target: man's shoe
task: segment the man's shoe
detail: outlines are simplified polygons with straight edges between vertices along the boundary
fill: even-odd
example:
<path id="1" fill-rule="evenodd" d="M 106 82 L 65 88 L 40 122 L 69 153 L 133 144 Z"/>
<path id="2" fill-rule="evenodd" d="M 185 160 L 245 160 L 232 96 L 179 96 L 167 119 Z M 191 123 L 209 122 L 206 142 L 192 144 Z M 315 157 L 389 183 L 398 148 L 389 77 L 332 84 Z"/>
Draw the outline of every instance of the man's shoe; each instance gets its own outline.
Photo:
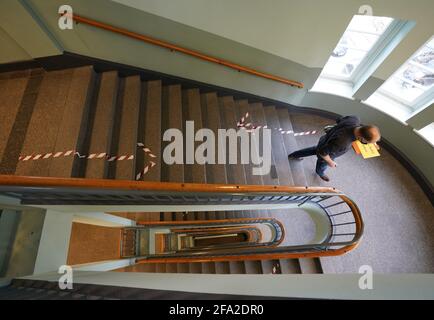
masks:
<path id="1" fill-rule="evenodd" d="M 320 178 L 325 181 L 328 182 L 330 181 L 330 178 L 326 175 L 319 175 Z"/>
<path id="2" fill-rule="evenodd" d="M 288 158 L 289 161 L 296 160 L 300 161 L 305 159 L 303 158 L 293 157 L 289 155 Z"/>

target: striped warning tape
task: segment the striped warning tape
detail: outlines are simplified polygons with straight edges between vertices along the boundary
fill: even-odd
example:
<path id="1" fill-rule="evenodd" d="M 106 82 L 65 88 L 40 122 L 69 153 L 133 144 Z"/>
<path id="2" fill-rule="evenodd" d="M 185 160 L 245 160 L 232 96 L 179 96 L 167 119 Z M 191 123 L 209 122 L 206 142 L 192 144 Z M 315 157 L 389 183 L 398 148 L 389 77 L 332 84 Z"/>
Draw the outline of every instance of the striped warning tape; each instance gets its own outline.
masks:
<path id="1" fill-rule="evenodd" d="M 237 123 L 237 127 L 240 128 L 244 128 L 249 132 L 251 132 L 256 129 L 260 129 L 262 128 L 267 130 L 268 126 L 256 126 L 251 123 L 252 122 L 246 122 L 249 117 L 249 113 L 247 112 Z M 282 135 L 286 134 L 287 135 L 292 134 L 295 136 L 301 136 L 314 135 L 318 133 L 319 132 L 315 130 L 311 131 L 301 132 L 295 133 L 294 131 L 290 130 L 285 130 L 282 128 L 269 128 L 271 129 L 278 130 Z"/>
<path id="2" fill-rule="evenodd" d="M 93 160 L 98 159 L 103 159 L 109 162 L 127 161 L 135 159 L 135 155 L 130 154 L 128 155 L 120 155 L 112 156 L 105 153 L 94 153 L 87 155 L 81 155 L 78 151 L 74 150 L 65 151 L 57 152 L 41 154 L 23 155 L 19 157 L 19 161 L 25 162 L 29 161 L 44 160 L 52 158 L 58 158 L 63 157 L 76 156 L 81 159 Z M 155 161 L 150 161 L 136 176 L 136 180 L 140 180 L 144 175 L 148 173 L 150 169 L 156 165 Z M 151 150 L 142 143 L 137 143 L 137 147 L 143 151 L 145 155 L 151 158 L 155 159 L 157 156 L 153 154 Z"/>

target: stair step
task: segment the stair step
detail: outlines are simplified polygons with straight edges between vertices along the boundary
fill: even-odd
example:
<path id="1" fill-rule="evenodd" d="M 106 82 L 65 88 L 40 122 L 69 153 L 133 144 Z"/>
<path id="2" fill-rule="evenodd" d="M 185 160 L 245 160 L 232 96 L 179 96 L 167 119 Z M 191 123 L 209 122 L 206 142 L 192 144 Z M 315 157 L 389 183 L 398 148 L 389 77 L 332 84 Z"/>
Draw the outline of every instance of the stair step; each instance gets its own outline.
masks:
<path id="1" fill-rule="evenodd" d="M 166 266 L 166 273 L 176 273 L 178 272 L 177 268 L 177 264 L 175 263 L 167 263 Z"/>
<path id="2" fill-rule="evenodd" d="M 40 85 L 38 96 L 36 100 L 21 150 L 22 155 L 42 154 L 55 152 L 56 142 L 58 135 L 67 136 L 59 126 L 62 122 L 63 115 L 67 100 L 73 97 L 68 97 L 68 93 L 71 83 L 74 70 L 69 68 L 68 70 L 54 71 L 46 73 Z M 15 174 L 25 176 L 49 176 L 50 172 L 51 159 L 46 160 L 30 161 L 17 163 Z M 68 147 L 71 149 L 76 145 Z"/>
<path id="3" fill-rule="evenodd" d="M 250 119 L 255 126 L 266 126 L 267 124 L 264 111 L 263 105 L 260 103 L 254 103 L 250 105 Z M 264 186 L 265 185 L 278 185 L 279 181 L 278 177 L 272 177 L 273 166 L 275 169 L 276 165 L 275 160 L 275 154 L 274 156 L 275 151 L 274 148 L 271 148 L 271 163 L 272 169 L 270 173 L 271 174 L 263 175 L 262 177 Z"/>
<path id="4" fill-rule="evenodd" d="M 229 262 L 215 262 L 215 268 L 216 274 L 230 274 L 230 269 Z"/>
<path id="5" fill-rule="evenodd" d="M 215 262 L 205 262 L 203 263 L 202 264 L 202 273 L 205 274 L 215 274 L 216 272 L 216 267 L 214 263 Z"/>
<path id="6" fill-rule="evenodd" d="M 299 258 L 300 268 L 303 274 L 314 274 L 323 273 L 321 263 L 319 258 Z"/>
<path id="7" fill-rule="evenodd" d="M 246 184 L 246 179 L 244 170 L 244 166 L 241 162 L 241 151 L 239 139 L 237 139 L 237 155 L 236 164 L 229 164 L 229 147 L 227 147 L 226 158 L 227 182 L 231 184 Z M 236 115 L 235 104 L 233 98 L 229 96 L 226 96 L 219 99 L 221 116 L 221 128 L 238 130 L 237 125 L 238 120 Z"/>
<path id="8" fill-rule="evenodd" d="M 232 274 L 244 274 L 246 273 L 246 269 L 245 265 L 243 261 L 231 261 L 229 262 L 230 272 Z"/>
<path id="9" fill-rule="evenodd" d="M 156 273 L 166 273 L 166 264 L 162 263 L 157 263 L 156 266 Z"/>
<path id="10" fill-rule="evenodd" d="M 217 139 L 217 133 L 219 128 L 221 128 L 221 123 L 219 107 L 218 99 L 216 93 L 207 93 L 202 95 L 202 106 L 203 126 L 213 131 Z M 223 184 L 227 183 L 227 178 L 226 169 L 225 165 L 219 164 L 214 164 L 210 165 L 206 164 L 207 183 L 219 183 Z M 217 140 L 216 143 L 215 158 L 217 161 L 218 149 L 217 151 L 218 145 Z"/>
<path id="11" fill-rule="evenodd" d="M 161 131 L 162 127 L 161 121 L 162 107 L 162 86 L 161 81 L 157 80 L 158 81 L 150 81 L 143 84 L 142 89 L 142 99 L 144 102 L 145 108 L 144 112 L 145 123 L 144 127 L 139 138 L 142 138 L 144 145 L 151 150 L 152 153 L 157 157 L 153 160 L 156 164 L 142 179 L 146 181 L 161 181 L 161 164 L 162 160 L 161 155 L 161 147 L 162 135 Z M 137 170 L 143 170 L 144 166 L 150 161 L 148 157 L 137 158 Z"/>
<path id="12" fill-rule="evenodd" d="M 289 161 L 289 163 L 291 170 L 294 185 L 299 186 L 308 186 L 302 162 L 298 161 Z M 287 109 L 279 108 L 275 111 L 277 111 L 278 116 L 280 125 L 284 131 L 290 131 L 294 132 L 294 130 L 290 118 L 289 114 Z M 298 145 L 295 137 L 292 133 L 288 135 L 285 135 L 284 141 L 286 153 L 289 155 L 291 153 L 298 150 Z"/>
<path id="13" fill-rule="evenodd" d="M 277 113 L 275 107 L 271 106 L 268 106 L 264 108 L 267 124 L 269 128 L 273 128 L 271 131 L 271 136 L 272 148 L 274 156 L 276 168 L 277 173 L 280 185 L 293 185 L 293 181 L 290 168 L 287 154 L 285 148 L 284 140 L 287 135 L 283 136 L 279 130 L 275 130 L 274 128 L 279 128 L 281 127 Z"/>
<path id="14" fill-rule="evenodd" d="M 262 274 L 262 268 L 261 261 L 251 260 L 246 260 L 245 262 L 244 260 L 245 266 L 246 274 Z"/>
<path id="15" fill-rule="evenodd" d="M 106 72 L 101 75 L 101 79 L 96 106 L 91 106 L 95 109 L 91 113 L 93 116 L 91 120 L 92 124 L 90 126 L 90 134 L 88 146 L 88 150 L 83 150 L 83 153 L 87 154 L 98 153 L 106 153 L 111 154 L 112 138 L 113 128 L 115 121 L 116 109 L 118 106 L 119 80 L 117 72 Z M 87 178 L 102 179 L 108 177 L 108 162 L 103 159 L 95 159 L 91 160 L 86 160 L 85 177 Z"/>
<path id="16" fill-rule="evenodd" d="M 194 134 L 199 130 L 203 128 L 202 110 L 201 105 L 201 100 L 200 93 L 198 89 L 190 89 L 183 92 L 183 108 L 184 128 L 183 132 L 186 133 L 185 126 L 185 121 L 194 121 Z M 206 175 L 205 166 L 198 164 L 194 160 L 194 164 L 185 164 L 184 168 L 185 172 L 185 182 L 196 183 L 206 183 Z M 186 154 L 194 154 L 197 146 L 201 144 L 200 142 L 195 142 L 195 146 L 194 150 L 185 150 Z"/>
<path id="17" fill-rule="evenodd" d="M 112 149 L 113 154 L 120 155 L 134 155 L 142 151 L 137 149 L 139 123 L 140 115 L 141 83 L 139 75 L 126 78 L 123 93 L 123 97 L 121 97 L 121 106 L 118 119 L 119 123 L 119 131 L 117 139 L 117 147 Z M 125 160 L 121 161 L 113 162 L 115 169 L 115 179 L 130 180 L 135 180 L 136 172 L 136 161 Z"/>
<path id="18" fill-rule="evenodd" d="M 258 175 L 253 175 L 252 170 L 253 166 L 250 163 L 244 166 L 245 175 L 247 184 L 254 185 L 262 185 L 263 181 L 262 176 Z M 251 111 L 247 100 L 238 100 L 235 104 L 235 109 L 237 112 L 237 122 L 248 113 L 252 113 L 249 111 Z"/>
<path id="19" fill-rule="evenodd" d="M 157 264 L 151 263 L 147 263 L 145 264 L 141 264 L 133 266 L 136 267 L 140 266 L 139 272 L 144 272 L 155 273 L 157 269 Z M 134 268 L 133 270 L 135 270 Z"/>
<path id="20" fill-rule="evenodd" d="M 264 274 L 273 274 L 273 269 L 274 265 L 273 260 L 261 260 L 262 272 Z"/>
<path id="21" fill-rule="evenodd" d="M 298 274 L 302 273 L 301 270 L 300 266 L 299 259 L 280 259 L 280 263 L 281 271 L 283 274 Z"/>
<path id="22" fill-rule="evenodd" d="M 178 263 L 177 266 L 178 273 L 189 273 L 190 271 L 189 267 L 189 263 Z"/>
<path id="23" fill-rule="evenodd" d="M 21 149 L 15 146 L 19 144 L 20 148 L 22 143 L 16 143 L 24 138 L 37 95 L 42 78 L 42 75 L 36 79 L 31 79 L 31 69 L 26 71 L 1 74 L 0 83 L 0 109 L 0 174 L 13 174 L 17 164 Z"/>
<path id="24" fill-rule="evenodd" d="M 183 131 L 182 102 L 181 85 L 171 85 L 163 88 L 162 121 L 162 130 L 163 136 L 167 129 L 177 129 L 181 132 Z M 162 163 L 162 174 L 161 181 L 170 182 L 184 182 L 184 168 L 183 164 L 166 164 L 164 160 Z M 163 149 L 172 143 L 168 141 L 162 141 Z"/>
<path id="25" fill-rule="evenodd" d="M 190 273 L 194 273 L 198 274 L 202 273 L 202 264 L 200 263 L 190 263 L 189 265 L 189 269 Z"/>

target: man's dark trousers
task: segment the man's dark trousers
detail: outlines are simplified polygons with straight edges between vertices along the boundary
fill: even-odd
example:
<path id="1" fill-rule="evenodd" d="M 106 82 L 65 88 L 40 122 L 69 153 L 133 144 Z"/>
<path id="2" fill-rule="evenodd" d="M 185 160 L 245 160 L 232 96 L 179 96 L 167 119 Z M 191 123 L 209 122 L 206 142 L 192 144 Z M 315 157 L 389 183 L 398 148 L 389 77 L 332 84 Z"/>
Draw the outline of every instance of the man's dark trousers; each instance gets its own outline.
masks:
<path id="1" fill-rule="evenodd" d="M 326 161 L 321 157 L 317 154 L 317 146 L 307 148 L 294 152 L 288 156 L 290 157 L 297 158 L 299 158 L 311 156 L 317 155 L 318 159 L 317 158 L 316 169 L 316 173 L 320 176 L 324 176 L 325 174 L 325 170 L 327 169 L 328 165 Z"/>

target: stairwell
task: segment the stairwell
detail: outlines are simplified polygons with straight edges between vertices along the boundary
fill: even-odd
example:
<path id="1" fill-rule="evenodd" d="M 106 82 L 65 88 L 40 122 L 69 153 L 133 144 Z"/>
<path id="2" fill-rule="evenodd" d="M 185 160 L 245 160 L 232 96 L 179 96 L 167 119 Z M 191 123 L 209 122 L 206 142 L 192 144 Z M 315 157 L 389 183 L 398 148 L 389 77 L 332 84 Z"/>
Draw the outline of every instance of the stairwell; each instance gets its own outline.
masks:
<path id="1" fill-rule="evenodd" d="M 216 133 L 219 128 L 236 128 L 237 121 L 248 112 L 256 125 L 266 125 L 292 131 L 291 114 L 289 110 L 243 99 L 198 88 L 184 88 L 182 83 L 166 83 L 160 80 L 142 80 L 139 75 L 123 76 L 114 71 L 96 72 L 92 66 L 47 72 L 38 69 L 0 74 L 0 173 L 28 176 L 65 177 L 135 180 L 136 174 L 142 170 L 148 160 L 141 150 L 137 148 L 137 142 L 142 142 L 158 157 L 152 160 L 157 164 L 142 178 L 146 181 L 281 185 L 307 186 L 306 178 L 302 164 L 297 162 L 288 162 L 287 155 L 298 147 L 294 135 L 283 135 L 275 129 L 272 134 L 272 170 L 268 176 L 252 176 L 251 166 L 241 164 L 219 165 L 166 165 L 161 158 L 163 149 L 167 143 L 162 141 L 163 132 L 169 128 L 177 128 L 185 133 L 185 121 L 192 120 L 195 124 L 195 129 L 208 128 Z M 320 259 L 287 259 L 280 260 L 244 261 L 165 264 L 141 264 L 119 270 L 124 271 L 183 273 L 247 274 L 294 273 L 322 273 Z M 129 219 L 144 221 L 207 220 L 258 216 L 258 212 L 242 211 L 219 212 L 176 213 L 168 212 L 142 213 L 127 213 Z M 33 161 L 18 161 L 20 155 L 44 154 L 77 149 L 81 154 L 98 153 L 135 155 L 134 160 L 113 162 L 81 159 L 77 157 L 62 157 Z M 279 214 L 279 210 L 271 210 L 261 213 L 270 216 Z"/>

